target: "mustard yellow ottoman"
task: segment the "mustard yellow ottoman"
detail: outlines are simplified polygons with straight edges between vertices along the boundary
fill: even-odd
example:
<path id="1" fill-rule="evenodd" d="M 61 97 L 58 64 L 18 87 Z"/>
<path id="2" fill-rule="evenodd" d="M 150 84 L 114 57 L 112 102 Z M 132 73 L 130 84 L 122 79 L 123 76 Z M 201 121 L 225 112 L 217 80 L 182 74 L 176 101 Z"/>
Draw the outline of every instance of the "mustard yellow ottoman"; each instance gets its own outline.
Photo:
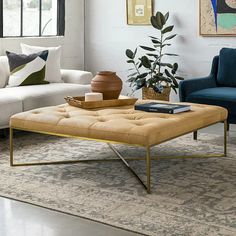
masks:
<path id="1" fill-rule="evenodd" d="M 11 166 L 39 165 L 62 164 L 83 162 L 83 160 L 74 161 L 70 161 L 31 163 L 14 164 L 13 151 L 13 130 L 21 130 L 58 136 L 69 137 L 106 142 L 117 155 L 135 175 L 146 188 L 149 194 L 151 190 L 151 159 L 150 151 L 151 147 L 155 146 L 164 142 L 195 131 L 219 122 L 224 122 L 224 154 L 215 154 L 212 156 L 226 156 L 227 130 L 227 118 L 228 114 L 227 110 L 221 107 L 195 104 L 191 104 L 191 111 L 178 114 L 148 113 L 140 111 L 135 111 L 133 106 L 115 107 L 100 109 L 85 110 L 64 104 L 59 106 L 47 107 L 17 114 L 11 117 L 10 124 L 10 162 Z M 141 146 L 146 148 L 146 167 L 147 179 L 145 184 L 131 168 L 127 162 L 115 148 L 111 144 L 113 143 L 126 144 L 136 146 Z M 144 103 L 144 101 L 139 101 L 139 103 Z M 88 160 L 92 162 L 97 160 Z"/>

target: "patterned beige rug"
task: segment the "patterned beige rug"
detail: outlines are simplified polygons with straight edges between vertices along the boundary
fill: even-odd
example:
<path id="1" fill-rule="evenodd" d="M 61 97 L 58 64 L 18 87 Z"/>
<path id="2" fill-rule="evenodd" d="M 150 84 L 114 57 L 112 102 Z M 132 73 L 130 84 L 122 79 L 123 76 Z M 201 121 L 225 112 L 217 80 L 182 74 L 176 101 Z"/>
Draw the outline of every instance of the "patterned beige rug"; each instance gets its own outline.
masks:
<path id="1" fill-rule="evenodd" d="M 152 170 L 153 178 L 153 193 L 149 195 L 126 168 L 120 162 L 106 163 L 99 163 L 53 166 L 29 167 L 9 167 L 8 161 L 9 155 L 8 140 L 0 140 L 0 195 L 63 212 L 83 217 L 140 233 L 144 235 L 179 235 L 183 236 L 220 235 L 225 236 L 236 235 L 236 139 L 230 139 L 229 158 L 193 159 L 177 159 L 154 161 Z M 104 144 L 92 142 L 81 142 L 77 140 L 52 137 L 33 134 L 18 133 L 16 137 L 16 147 L 15 156 L 18 161 L 24 161 L 47 160 L 96 157 L 94 158 L 110 158 L 115 157 L 112 151 Z M 222 152 L 222 137 L 207 135 L 200 135 L 200 141 L 192 141 L 192 136 L 187 136 L 171 141 L 152 150 L 154 154 L 168 155 L 218 152 Z M 144 150 L 123 146 L 116 146 L 124 155 L 135 156 L 144 156 Z M 132 162 L 132 166 L 136 169 L 141 176 L 145 177 L 145 162 Z"/>

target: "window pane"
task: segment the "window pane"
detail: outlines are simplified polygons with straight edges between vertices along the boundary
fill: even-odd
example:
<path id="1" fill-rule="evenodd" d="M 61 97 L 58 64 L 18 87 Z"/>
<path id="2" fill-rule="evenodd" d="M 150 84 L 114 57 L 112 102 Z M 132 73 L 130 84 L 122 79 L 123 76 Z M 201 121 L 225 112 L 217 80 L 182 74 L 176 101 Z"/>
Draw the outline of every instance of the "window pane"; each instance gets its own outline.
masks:
<path id="1" fill-rule="evenodd" d="M 20 8 L 21 2 L 20 0 L 3 0 L 3 36 L 20 36 L 20 32 L 21 26 L 20 28 L 21 22 L 21 12 Z"/>
<path id="2" fill-rule="evenodd" d="M 42 35 L 57 35 L 57 0 L 42 0 L 42 32 L 41 30 Z"/>
<path id="3" fill-rule="evenodd" d="M 39 34 L 39 0 L 24 0 L 23 13 L 23 36 L 38 36 Z"/>

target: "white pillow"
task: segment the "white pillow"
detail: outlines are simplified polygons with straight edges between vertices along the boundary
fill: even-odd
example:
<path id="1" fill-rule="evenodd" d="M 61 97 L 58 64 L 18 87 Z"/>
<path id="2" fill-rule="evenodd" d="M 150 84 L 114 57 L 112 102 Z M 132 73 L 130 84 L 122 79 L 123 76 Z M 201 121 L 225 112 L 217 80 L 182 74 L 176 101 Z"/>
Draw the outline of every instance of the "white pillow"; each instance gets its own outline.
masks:
<path id="1" fill-rule="evenodd" d="M 63 83 L 63 82 L 60 69 L 61 69 L 60 61 L 61 55 L 61 46 L 57 47 L 44 47 L 32 46 L 24 44 L 21 44 L 21 47 L 22 53 L 27 55 L 40 52 L 46 50 L 50 51 L 49 52 L 48 58 L 46 64 L 46 71 L 45 80 L 51 83 Z"/>

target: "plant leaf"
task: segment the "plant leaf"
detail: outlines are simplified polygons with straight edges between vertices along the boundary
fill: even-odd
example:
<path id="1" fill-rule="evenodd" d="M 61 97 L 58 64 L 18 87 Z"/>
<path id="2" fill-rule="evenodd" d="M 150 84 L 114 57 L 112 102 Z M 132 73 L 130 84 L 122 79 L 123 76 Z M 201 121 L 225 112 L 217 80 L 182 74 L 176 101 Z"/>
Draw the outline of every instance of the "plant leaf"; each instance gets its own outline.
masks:
<path id="1" fill-rule="evenodd" d="M 134 61 L 132 60 L 127 60 L 127 63 L 134 63 Z"/>
<path id="2" fill-rule="evenodd" d="M 157 75 L 156 75 L 153 77 L 159 80 L 157 81 L 160 81 L 161 83 L 161 81 L 169 83 L 173 82 L 172 81 L 171 79 L 163 76 Z"/>
<path id="3" fill-rule="evenodd" d="M 147 36 L 150 37 L 152 39 L 154 39 L 160 41 L 160 39 L 153 36 Z"/>
<path id="4" fill-rule="evenodd" d="M 165 67 L 169 67 L 171 69 L 174 67 L 169 63 L 163 63 L 157 62 L 158 65 Z"/>
<path id="5" fill-rule="evenodd" d="M 148 74 L 149 73 L 145 73 L 138 75 L 137 78 L 145 78 Z"/>
<path id="6" fill-rule="evenodd" d="M 177 95 L 177 88 L 176 90 L 175 86 L 171 86 L 171 87 L 175 92 Z"/>
<path id="7" fill-rule="evenodd" d="M 178 88 L 178 83 L 174 76 L 170 74 L 170 73 L 166 68 L 165 70 L 165 74 L 170 78 L 171 78 L 172 81 L 176 88 Z"/>
<path id="8" fill-rule="evenodd" d="M 178 69 L 178 65 L 179 64 L 175 63 L 173 65 L 173 70 L 176 74 L 176 72 Z"/>
<path id="9" fill-rule="evenodd" d="M 157 40 L 153 39 L 152 40 L 151 39 L 152 43 L 157 44 L 161 44 L 161 42 Z"/>
<path id="10" fill-rule="evenodd" d="M 162 28 L 161 25 L 159 25 L 155 16 L 152 16 L 150 20 L 151 20 L 151 23 L 153 27 L 159 30 L 163 29 Z"/>
<path id="11" fill-rule="evenodd" d="M 167 46 L 171 46 L 171 44 L 163 44 L 162 47 L 163 48 Z"/>
<path id="12" fill-rule="evenodd" d="M 158 55 L 150 53 L 148 53 L 147 56 L 151 56 L 157 58 L 158 58 Z"/>
<path id="13" fill-rule="evenodd" d="M 171 26 L 169 26 L 162 30 L 162 34 L 164 34 L 172 31 L 174 27 L 173 25 Z"/>
<path id="14" fill-rule="evenodd" d="M 136 48 L 133 54 L 133 59 L 134 59 L 137 53 L 137 48 Z"/>
<path id="15" fill-rule="evenodd" d="M 180 80 L 184 80 L 184 78 L 179 76 L 175 76 L 176 79 Z"/>
<path id="16" fill-rule="evenodd" d="M 156 19 L 157 23 L 160 27 L 159 31 L 160 30 L 161 30 L 165 24 L 166 22 L 164 15 L 160 12 L 157 12 L 156 15 Z"/>
<path id="17" fill-rule="evenodd" d="M 126 52 L 126 56 L 131 59 L 133 59 L 134 53 L 129 49 L 127 49 Z"/>
<path id="18" fill-rule="evenodd" d="M 165 15 L 165 22 L 167 22 L 169 18 L 169 13 L 168 11 Z"/>
<path id="19" fill-rule="evenodd" d="M 141 59 L 142 65 L 146 68 L 150 69 L 151 67 L 151 63 L 149 59 L 145 56 L 144 55 Z"/>
<path id="20" fill-rule="evenodd" d="M 169 36 L 165 38 L 165 42 L 167 40 L 170 40 L 176 37 L 178 35 L 176 34 Z"/>
<path id="21" fill-rule="evenodd" d="M 177 54 L 166 53 L 162 55 L 171 56 L 180 56 Z"/>
<path id="22" fill-rule="evenodd" d="M 149 51 L 156 51 L 156 49 L 150 47 L 144 46 L 139 46 L 143 49 Z"/>
<path id="23" fill-rule="evenodd" d="M 170 72 L 166 69 L 165 68 L 165 73 L 168 77 L 172 77 L 171 76 Z"/>

